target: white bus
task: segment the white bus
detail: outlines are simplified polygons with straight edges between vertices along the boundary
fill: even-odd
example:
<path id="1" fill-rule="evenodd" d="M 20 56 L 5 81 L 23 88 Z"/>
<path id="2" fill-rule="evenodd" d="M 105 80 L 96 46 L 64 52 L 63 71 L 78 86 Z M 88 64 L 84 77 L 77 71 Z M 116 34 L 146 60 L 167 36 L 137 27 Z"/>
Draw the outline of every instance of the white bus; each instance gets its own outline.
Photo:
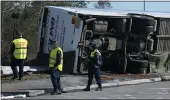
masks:
<path id="1" fill-rule="evenodd" d="M 39 28 L 38 39 L 38 52 L 40 55 L 48 55 L 52 49 L 52 42 L 57 40 L 64 52 L 64 73 L 77 73 L 78 71 L 82 72 L 83 70 L 87 71 L 87 66 L 85 63 L 87 57 L 88 51 L 87 53 L 86 48 L 90 42 L 98 44 L 100 49 L 104 56 L 105 64 L 104 70 L 110 70 L 114 71 L 127 72 L 127 60 L 126 53 L 129 53 L 127 49 L 128 44 L 134 48 L 144 44 L 144 50 L 148 43 L 141 38 L 140 43 L 133 47 L 131 43 L 132 37 L 129 37 L 128 34 L 133 33 L 133 38 L 139 36 L 143 33 L 150 34 L 151 38 L 156 31 L 157 25 L 156 23 L 158 18 L 162 17 L 165 18 L 170 18 L 170 14 L 165 14 L 153 12 L 145 12 L 129 11 L 125 11 L 106 9 L 99 9 L 79 8 L 65 7 L 49 6 L 45 6 L 43 11 Z M 133 29 L 141 25 L 140 23 L 143 23 L 143 25 L 149 25 L 147 26 L 143 26 L 142 25 L 143 29 Z M 42 62 L 48 64 L 48 57 L 44 56 L 44 59 L 46 59 L 46 62 Z M 112 54 L 115 56 L 108 59 L 109 54 Z M 153 51 L 153 42 L 152 44 L 152 50 L 149 50 L 150 52 Z M 118 53 L 114 55 L 115 52 L 116 50 Z M 134 21 L 139 18 L 141 20 Z M 140 50 L 135 53 L 138 53 L 142 50 Z M 113 62 L 111 64 L 107 61 Z M 144 22 L 143 19 L 147 19 Z"/>

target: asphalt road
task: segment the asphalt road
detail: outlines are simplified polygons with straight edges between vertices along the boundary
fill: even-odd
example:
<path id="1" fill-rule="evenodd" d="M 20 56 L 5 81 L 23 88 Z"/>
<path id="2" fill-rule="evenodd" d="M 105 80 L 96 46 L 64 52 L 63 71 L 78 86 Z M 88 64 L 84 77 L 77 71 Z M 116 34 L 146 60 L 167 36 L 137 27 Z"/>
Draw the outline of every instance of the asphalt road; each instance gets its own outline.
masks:
<path id="1" fill-rule="evenodd" d="M 158 82 L 154 83 L 149 83 L 138 85 L 123 86 L 119 87 L 109 88 L 104 88 L 103 91 L 96 91 L 92 90 L 89 92 L 80 92 L 68 93 L 64 93 L 61 95 L 52 95 L 54 96 L 49 95 L 33 97 L 29 97 L 26 99 L 47 99 L 45 100 L 52 99 L 170 99 L 170 82 Z"/>

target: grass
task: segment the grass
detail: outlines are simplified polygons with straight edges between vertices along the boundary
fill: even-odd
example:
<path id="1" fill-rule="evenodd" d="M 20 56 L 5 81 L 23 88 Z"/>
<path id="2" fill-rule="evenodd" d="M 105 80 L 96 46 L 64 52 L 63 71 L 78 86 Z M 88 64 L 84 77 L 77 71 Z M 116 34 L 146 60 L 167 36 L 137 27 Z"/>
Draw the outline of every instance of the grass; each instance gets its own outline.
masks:
<path id="1" fill-rule="evenodd" d="M 24 76 L 22 80 L 35 80 L 46 79 L 50 78 L 50 75 L 46 73 L 38 73 L 30 74 L 26 73 L 25 75 L 24 73 Z M 1 83 L 14 83 L 12 82 L 16 83 L 14 82 L 19 82 L 19 80 L 14 80 L 10 79 L 14 76 L 4 76 L 6 77 L 1 77 Z"/>
<path id="2" fill-rule="evenodd" d="M 150 59 L 151 63 L 154 63 L 152 65 L 156 64 L 154 65 L 156 66 L 152 68 L 155 68 L 153 70 L 159 69 L 158 70 L 164 67 L 166 69 L 165 72 L 168 68 L 169 67 L 165 66 L 165 63 L 168 63 L 166 62 L 168 59 L 168 52 L 163 52 L 165 53 L 151 54 L 150 55 Z"/>

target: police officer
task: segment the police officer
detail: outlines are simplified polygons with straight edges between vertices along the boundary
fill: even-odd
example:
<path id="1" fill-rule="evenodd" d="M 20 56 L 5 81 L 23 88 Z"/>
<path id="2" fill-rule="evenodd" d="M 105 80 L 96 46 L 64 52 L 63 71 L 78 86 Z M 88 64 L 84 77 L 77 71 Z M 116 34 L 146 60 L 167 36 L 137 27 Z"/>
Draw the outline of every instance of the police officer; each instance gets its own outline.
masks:
<path id="1" fill-rule="evenodd" d="M 96 91 L 102 90 L 101 80 L 100 73 L 101 73 L 100 68 L 102 65 L 102 60 L 101 56 L 102 58 L 101 54 L 97 48 L 95 44 L 92 44 L 91 52 L 90 57 L 90 59 L 88 67 L 88 79 L 89 77 L 87 86 L 84 90 L 83 88 L 83 91 L 90 91 L 90 85 L 92 84 L 93 76 L 94 74 L 95 76 L 95 78 L 97 82 L 98 88 L 96 88 Z"/>
<path id="2" fill-rule="evenodd" d="M 53 47 L 54 45 L 53 49 L 54 48 L 51 52 L 50 55 L 49 68 L 51 79 L 54 89 L 52 93 L 50 94 L 52 95 L 61 94 L 61 90 L 60 77 L 60 73 L 63 69 L 63 52 L 61 48 L 59 46 L 57 42 L 58 41 L 54 42 Z"/>
<path id="3" fill-rule="evenodd" d="M 11 55 L 11 68 L 13 72 L 13 78 L 11 79 L 15 79 L 18 78 L 18 73 L 17 66 L 19 66 L 19 80 L 21 80 L 23 76 L 24 60 L 26 59 L 27 55 L 27 49 L 28 41 L 26 39 L 22 38 L 22 34 L 21 32 L 17 32 L 17 33 L 19 36 L 19 38 L 18 38 L 14 40 L 13 40 L 10 53 Z"/>

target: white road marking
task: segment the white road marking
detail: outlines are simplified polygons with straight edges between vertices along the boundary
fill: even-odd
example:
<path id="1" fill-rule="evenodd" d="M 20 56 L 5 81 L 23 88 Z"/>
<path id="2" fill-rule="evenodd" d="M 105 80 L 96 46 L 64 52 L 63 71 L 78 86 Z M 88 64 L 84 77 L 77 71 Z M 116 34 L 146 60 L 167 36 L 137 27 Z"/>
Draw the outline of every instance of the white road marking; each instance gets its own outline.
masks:
<path id="1" fill-rule="evenodd" d="M 150 88 L 153 89 L 164 89 L 162 90 L 170 89 L 170 88 Z"/>
<path id="2" fill-rule="evenodd" d="M 144 92 L 138 92 L 138 94 L 144 94 Z"/>
<path id="3" fill-rule="evenodd" d="M 98 99 L 110 99 L 108 98 L 102 97 L 98 97 Z"/>
<path id="4" fill-rule="evenodd" d="M 158 94 L 168 94 L 168 92 L 158 92 Z"/>
<path id="5" fill-rule="evenodd" d="M 135 97 L 129 97 L 127 98 L 134 99 L 138 99 Z"/>
<path id="6" fill-rule="evenodd" d="M 125 96 L 130 96 L 132 95 L 125 94 Z"/>

